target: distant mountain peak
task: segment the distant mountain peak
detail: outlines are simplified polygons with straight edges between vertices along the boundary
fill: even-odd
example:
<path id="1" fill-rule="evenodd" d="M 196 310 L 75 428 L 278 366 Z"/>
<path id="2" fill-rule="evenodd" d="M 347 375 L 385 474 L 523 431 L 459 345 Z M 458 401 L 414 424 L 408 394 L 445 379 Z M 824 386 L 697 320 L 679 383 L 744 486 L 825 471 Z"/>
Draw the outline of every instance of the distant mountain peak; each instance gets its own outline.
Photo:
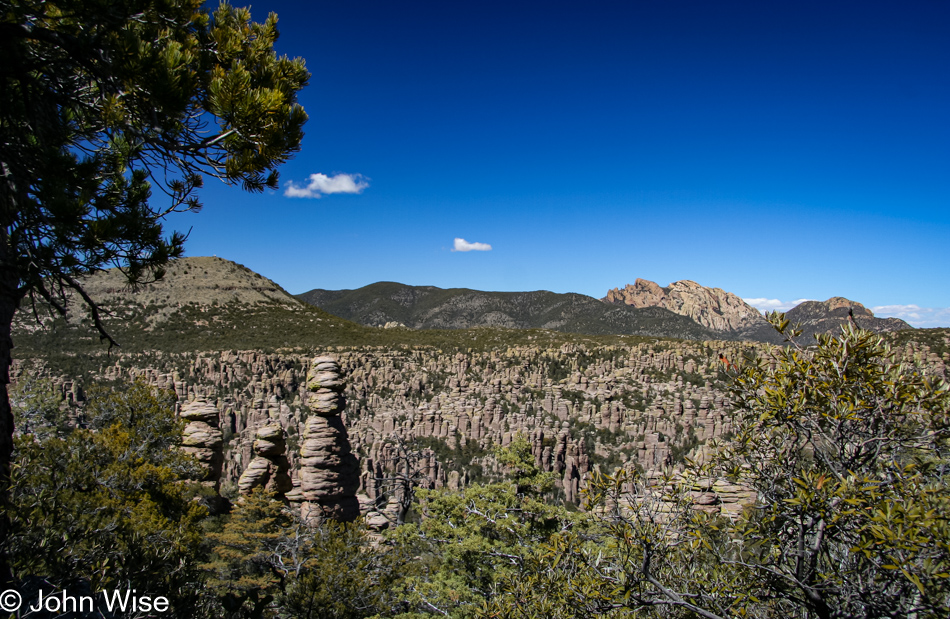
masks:
<path id="1" fill-rule="evenodd" d="M 806 301 L 796 307 L 800 307 L 808 303 L 816 304 L 815 307 L 821 306 L 826 312 L 835 312 L 843 309 L 846 315 L 850 309 L 854 316 L 864 316 L 873 318 L 874 314 L 861 303 L 837 296 L 822 302 L 818 301 Z"/>
<path id="2" fill-rule="evenodd" d="M 913 328 L 909 324 L 899 318 L 878 318 L 874 316 L 873 312 L 860 303 L 841 297 L 833 297 L 825 301 L 806 301 L 787 311 L 786 316 L 792 324 L 799 324 L 803 329 L 803 335 L 808 336 L 815 333 L 837 331 L 841 326 L 850 321 L 849 317 L 850 313 L 858 327 L 877 332 L 896 331 Z"/>
<path id="3" fill-rule="evenodd" d="M 101 271 L 83 279 L 83 286 L 92 298 L 105 306 L 134 300 L 138 304 L 194 303 L 199 305 L 226 304 L 234 301 L 243 304 L 271 303 L 276 302 L 286 305 L 298 305 L 298 301 L 273 281 L 237 263 L 217 257 L 185 257 L 170 261 L 167 266 L 165 276 L 159 281 L 139 286 L 134 292 L 129 287 L 125 276 L 117 268 Z"/>
<path id="4" fill-rule="evenodd" d="M 761 313 L 736 295 L 718 288 L 708 288 L 690 280 L 679 280 L 665 287 L 638 277 L 633 284 L 627 284 L 623 289 L 615 288 L 609 291 L 603 301 L 614 304 L 636 307 L 660 307 L 688 317 L 703 326 L 719 332 L 738 333 L 761 328 L 765 323 Z"/>

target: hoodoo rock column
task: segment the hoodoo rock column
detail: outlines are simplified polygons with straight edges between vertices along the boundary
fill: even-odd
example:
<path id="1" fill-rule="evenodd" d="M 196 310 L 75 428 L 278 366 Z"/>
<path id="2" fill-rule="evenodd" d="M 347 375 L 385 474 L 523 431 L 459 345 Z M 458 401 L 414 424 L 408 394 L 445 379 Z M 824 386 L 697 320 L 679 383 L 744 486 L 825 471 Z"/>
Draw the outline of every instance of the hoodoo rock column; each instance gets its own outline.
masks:
<path id="1" fill-rule="evenodd" d="M 354 521 L 360 514 L 359 503 L 356 496 L 360 481 L 359 461 L 352 452 L 347 432 L 340 415 L 345 408 L 345 399 L 342 394 L 345 385 L 338 362 L 330 357 L 317 357 L 312 362 L 307 377 L 308 401 L 311 415 L 306 422 L 300 456 L 300 488 L 304 500 L 301 505 L 301 516 L 310 521 L 329 519 L 341 521 Z"/>
<path id="2" fill-rule="evenodd" d="M 283 428 L 277 422 L 257 429 L 253 448 L 255 456 L 241 476 L 238 482 L 239 491 L 243 495 L 249 495 L 256 487 L 263 487 L 266 491 L 273 492 L 279 499 L 284 500 L 285 494 L 291 491 L 293 487 L 292 480 L 289 474 L 290 465 L 286 456 L 286 445 Z"/>
<path id="3" fill-rule="evenodd" d="M 202 398 L 198 398 L 184 405 L 181 410 L 180 417 L 188 422 L 184 429 L 182 444 L 183 451 L 192 455 L 198 460 L 205 472 L 204 477 L 199 481 L 212 487 L 217 491 L 222 472 L 222 467 L 224 459 L 222 448 L 223 444 L 223 436 L 219 426 L 219 414 L 217 408 Z"/>

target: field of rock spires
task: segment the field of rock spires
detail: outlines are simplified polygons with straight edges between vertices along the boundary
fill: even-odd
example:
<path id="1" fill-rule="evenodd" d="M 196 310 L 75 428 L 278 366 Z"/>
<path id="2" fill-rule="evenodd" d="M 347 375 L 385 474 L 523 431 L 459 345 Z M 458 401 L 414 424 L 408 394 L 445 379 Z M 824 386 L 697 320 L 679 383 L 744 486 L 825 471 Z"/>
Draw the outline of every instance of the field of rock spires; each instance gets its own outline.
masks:
<path id="1" fill-rule="evenodd" d="M 84 322 L 47 319 L 39 328 L 23 322 L 15 335 L 19 353 L 13 372 L 14 380 L 40 376 L 53 382 L 76 411 L 82 407 L 86 388 L 93 383 L 116 384 L 137 379 L 176 392 L 178 412 L 187 423 L 183 444 L 206 465 L 206 481 L 228 497 L 264 485 L 306 510 L 343 514 L 392 511 L 387 483 L 406 444 L 419 455 L 415 463 L 423 487 L 458 487 L 499 477 L 502 472 L 492 453 L 519 434 L 529 439 L 537 465 L 557 475 L 557 497 L 576 506 L 587 475 L 595 468 L 607 471 L 623 466 L 656 471 L 701 456 L 708 439 L 729 434 L 729 365 L 745 358 L 768 358 L 771 345 L 757 342 L 588 336 L 540 330 L 478 329 L 434 332 L 359 326 L 300 303 L 266 280 L 222 261 L 191 264 L 140 300 L 114 287 L 99 293 L 110 301 L 118 340 L 132 345 L 109 351 L 95 341 Z M 903 357 L 935 375 L 946 376 L 950 339 L 947 330 L 918 330 L 889 335 Z M 703 500 L 709 509 L 729 512 L 741 498 L 742 490 L 722 483 L 706 489 Z M 189 298 L 176 278 L 200 292 L 219 291 L 197 303 L 178 303 L 168 299 Z M 236 338 L 228 348 L 225 334 L 256 331 L 261 340 Z M 213 272 L 214 266 L 229 268 L 233 282 Z M 148 331 L 165 333 L 162 340 L 147 340 Z M 150 316 L 134 331 L 136 317 Z M 195 273 L 201 266 L 213 268 L 211 273 Z"/>

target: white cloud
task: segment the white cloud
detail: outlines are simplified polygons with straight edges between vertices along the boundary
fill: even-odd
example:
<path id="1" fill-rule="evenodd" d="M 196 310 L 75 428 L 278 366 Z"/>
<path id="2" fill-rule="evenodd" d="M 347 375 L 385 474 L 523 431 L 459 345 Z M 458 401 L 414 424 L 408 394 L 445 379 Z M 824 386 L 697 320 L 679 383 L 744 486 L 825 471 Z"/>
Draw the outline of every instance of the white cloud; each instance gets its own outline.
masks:
<path id="1" fill-rule="evenodd" d="M 914 327 L 923 328 L 946 327 L 950 326 L 950 308 L 922 308 L 913 304 L 907 305 L 884 305 L 871 308 L 877 317 L 896 317 L 906 321 Z"/>
<path id="2" fill-rule="evenodd" d="M 452 251 L 464 252 L 473 251 L 491 251 L 492 247 L 490 244 L 477 242 L 473 242 L 471 243 L 462 238 L 454 238 L 454 247 Z"/>
<path id="3" fill-rule="evenodd" d="M 747 298 L 742 300 L 763 312 L 770 311 L 776 311 L 785 312 L 794 307 L 802 303 L 812 299 L 799 299 L 791 301 L 782 301 L 778 299 L 758 298 Z"/>
<path id="4" fill-rule="evenodd" d="M 337 174 L 331 177 L 321 173 L 316 173 L 309 176 L 310 183 L 306 187 L 296 185 L 290 180 L 285 185 L 286 189 L 283 195 L 293 198 L 319 198 L 325 195 L 338 193 L 359 194 L 370 185 L 365 178 L 358 174 Z"/>

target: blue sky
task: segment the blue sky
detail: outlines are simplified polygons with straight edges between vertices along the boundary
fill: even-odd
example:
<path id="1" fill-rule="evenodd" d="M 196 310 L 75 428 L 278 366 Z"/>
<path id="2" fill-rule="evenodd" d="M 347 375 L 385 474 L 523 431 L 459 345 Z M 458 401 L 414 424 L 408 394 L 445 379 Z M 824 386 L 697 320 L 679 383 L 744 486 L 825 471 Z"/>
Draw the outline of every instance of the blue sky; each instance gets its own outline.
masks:
<path id="1" fill-rule="evenodd" d="M 367 2 L 355 0 L 335 3 L 257 2 L 251 6 L 256 21 L 272 10 L 280 15 L 279 53 L 304 57 L 313 78 L 299 98 L 310 116 L 301 152 L 281 170 L 282 190 L 253 195 L 209 181 L 202 213 L 175 216 L 170 226 L 190 232 L 188 255 L 216 255 L 242 263 L 296 293 L 316 288 L 355 288 L 378 281 L 495 290 L 548 290 L 601 296 L 640 277 L 665 285 L 684 278 L 727 290 L 765 306 L 843 295 L 920 326 L 950 326 L 950 40 L 950 4 L 943 2 L 797 2 Z"/>

